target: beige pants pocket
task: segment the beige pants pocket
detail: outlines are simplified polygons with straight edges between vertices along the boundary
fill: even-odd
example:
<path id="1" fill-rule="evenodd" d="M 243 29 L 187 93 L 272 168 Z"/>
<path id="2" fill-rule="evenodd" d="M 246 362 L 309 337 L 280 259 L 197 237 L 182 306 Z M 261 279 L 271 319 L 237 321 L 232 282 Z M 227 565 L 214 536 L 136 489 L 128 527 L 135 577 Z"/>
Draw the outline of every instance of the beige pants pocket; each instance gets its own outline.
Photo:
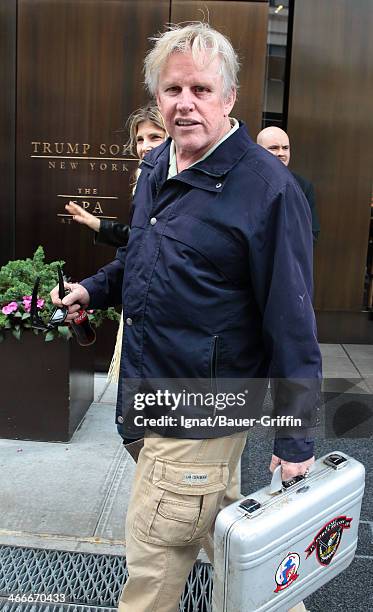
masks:
<path id="1" fill-rule="evenodd" d="M 179 545 L 191 543 L 204 536 L 210 527 L 227 485 L 229 473 L 227 463 L 183 463 L 156 459 L 151 479 L 144 492 L 143 501 L 143 508 L 139 508 L 134 523 L 135 534 L 139 539 L 161 545 Z"/>

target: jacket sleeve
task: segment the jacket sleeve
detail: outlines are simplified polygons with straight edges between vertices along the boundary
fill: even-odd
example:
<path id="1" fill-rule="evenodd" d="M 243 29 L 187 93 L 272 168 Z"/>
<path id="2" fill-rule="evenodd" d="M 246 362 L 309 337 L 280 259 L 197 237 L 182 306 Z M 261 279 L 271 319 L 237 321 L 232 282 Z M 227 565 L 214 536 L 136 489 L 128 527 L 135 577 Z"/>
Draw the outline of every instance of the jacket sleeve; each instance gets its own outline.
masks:
<path id="1" fill-rule="evenodd" d="M 317 409 L 320 400 L 321 358 L 317 337 L 315 318 L 312 303 L 313 284 L 311 215 L 309 206 L 299 186 L 294 179 L 290 178 L 277 193 L 271 192 L 265 204 L 250 244 L 250 266 L 255 295 L 262 315 L 262 330 L 264 345 L 270 364 L 271 385 L 274 390 L 274 402 L 275 416 L 293 417 L 301 419 L 301 426 L 279 428 L 276 432 L 274 453 L 282 459 L 298 462 L 306 460 L 313 455 L 312 431 L 316 421 Z"/>
<path id="2" fill-rule="evenodd" d="M 313 239 L 315 243 L 319 237 L 320 231 L 320 223 L 316 206 L 315 195 L 314 187 L 311 182 L 307 181 L 305 184 L 304 191 L 305 195 L 310 207 L 312 218 L 312 229 Z"/>
<path id="3" fill-rule="evenodd" d="M 98 232 L 95 232 L 95 238 L 94 240 L 95 244 L 101 244 L 115 247 L 117 248 L 122 247 L 127 245 L 129 237 L 130 229 L 129 225 L 125 225 L 108 219 L 100 219 L 100 228 Z"/>
<path id="4" fill-rule="evenodd" d="M 130 225 L 122 225 L 114 222 L 113 226 L 119 226 L 112 231 L 109 226 L 106 234 L 109 239 L 111 237 L 120 241 L 120 247 L 117 251 L 115 260 L 101 268 L 96 274 L 81 281 L 81 283 L 87 290 L 90 296 L 90 307 L 103 309 L 122 304 L 122 291 L 123 279 L 126 255 L 126 249 L 130 233 Z M 132 219 L 134 210 L 132 205 L 130 213 L 130 224 Z M 103 227 L 104 233 L 106 230 L 105 223 L 102 227 L 102 222 L 107 220 L 101 220 L 100 228 Z M 113 241 L 110 245 L 114 246 Z"/>
<path id="5" fill-rule="evenodd" d="M 81 281 L 81 283 L 87 290 L 90 296 L 90 300 L 89 307 L 96 308 L 104 309 L 113 306 L 118 305 L 122 303 L 122 288 L 126 249 L 124 247 L 118 249 L 115 260 L 104 266 L 95 274 Z"/>

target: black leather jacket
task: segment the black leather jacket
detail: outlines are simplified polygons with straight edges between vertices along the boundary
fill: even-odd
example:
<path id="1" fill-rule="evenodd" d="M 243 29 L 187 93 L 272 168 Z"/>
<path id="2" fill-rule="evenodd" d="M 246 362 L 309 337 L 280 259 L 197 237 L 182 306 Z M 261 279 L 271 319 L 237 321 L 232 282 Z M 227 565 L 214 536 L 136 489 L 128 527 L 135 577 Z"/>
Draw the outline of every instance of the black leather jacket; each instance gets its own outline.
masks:
<path id="1" fill-rule="evenodd" d="M 106 219 L 100 219 L 100 228 L 98 232 L 95 232 L 95 244 L 101 244 L 115 247 L 117 248 L 122 247 L 127 245 L 129 237 L 130 231 L 129 225 L 122 224 L 118 222 Z"/>

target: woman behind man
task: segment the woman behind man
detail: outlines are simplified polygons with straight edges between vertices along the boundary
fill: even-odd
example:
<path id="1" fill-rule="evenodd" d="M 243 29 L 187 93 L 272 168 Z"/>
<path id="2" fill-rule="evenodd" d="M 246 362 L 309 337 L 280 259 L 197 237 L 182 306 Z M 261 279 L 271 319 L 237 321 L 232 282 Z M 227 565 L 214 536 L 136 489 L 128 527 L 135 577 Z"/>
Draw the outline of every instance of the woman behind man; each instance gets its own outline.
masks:
<path id="1" fill-rule="evenodd" d="M 127 123 L 129 134 L 126 150 L 130 155 L 137 156 L 140 162 L 148 152 L 163 142 L 167 136 L 167 134 L 162 117 L 157 107 L 153 105 L 148 105 L 134 111 L 128 118 Z M 129 234 L 129 227 L 130 226 L 106 219 L 101 219 L 85 210 L 80 206 L 70 201 L 65 207 L 68 213 L 73 216 L 73 220 L 88 227 L 96 232 L 95 239 L 95 243 L 103 244 L 116 247 L 126 246 Z M 136 169 L 133 185 L 134 190 L 140 170 Z"/>
<path id="2" fill-rule="evenodd" d="M 156 105 L 148 105 L 134 111 L 128 118 L 127 123 L 129 134 L 126 150 L 130 155 L 137 156 L 140 162 L 148 152 L 166 140 L 167 134 L 162 117 Z M 95 231 L 95 243 L 119 248 L 127 245 L 130 229 L 128 225 L 106 219 L 101 219 L 85 210 L 80 206 L 70 201 L 65 207 L 68 213 L 73 216 L 73 220 L 90 228 Z M 114 352 L 108 374 L 108 381 L 113 382 L 118 382 L 123 329 L 123 317 L 121 319 Z M 133 187 L 134 192 L 140 171 L 139 167 L 134 174 Z M 123 432 L 118 428 L 119 433 L 123 436 Z"/>

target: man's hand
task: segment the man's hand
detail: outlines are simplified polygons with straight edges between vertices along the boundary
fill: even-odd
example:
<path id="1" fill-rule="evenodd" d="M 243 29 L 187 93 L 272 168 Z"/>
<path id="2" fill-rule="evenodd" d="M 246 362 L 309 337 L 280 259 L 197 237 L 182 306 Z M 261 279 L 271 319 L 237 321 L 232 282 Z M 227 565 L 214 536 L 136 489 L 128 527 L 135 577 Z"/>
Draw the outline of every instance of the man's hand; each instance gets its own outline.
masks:
<path id="1" fill-rule="evenodd" d="M 90 297 L 88 291 L 81 285 L 77 283 L 69 283 L 65 282 L 64 285 L 66 290 L 71 291 L 60 301 L 58 294 L 58 285 L 49 293 L 53 304 L 59 306 L 63 305 L 68 306 L 68 315 L 65 322 L 70 322 L 78 316 L 78 312 L 81 308 L 85 309 L 89 305 Z"/>
<path id="2" fill-rule="evenodd" d="M 294 463 L 280 459 L 278 456 L 272 455 L 271 462 L 269 468 L 272 473 L 273 473 L 276 467 L 281 464 L 282 468 L 281 473 L 283 482 L 284 481 L 288 480 L 298 475 L 304 475 L 311 467 L 315 461 L 315 457 L 311 457 L 311 458 L 305 461 L 298 463 Z"/>
<path id="3" fill-rule="evenodd" d="M 98 232 L 100 228 L 100 219 L 88 212 L 80 206 L 71 201 L 65 205 L 65 209 L 72 215 L 74 221 L 87 226 L 93 230 Z"/>

